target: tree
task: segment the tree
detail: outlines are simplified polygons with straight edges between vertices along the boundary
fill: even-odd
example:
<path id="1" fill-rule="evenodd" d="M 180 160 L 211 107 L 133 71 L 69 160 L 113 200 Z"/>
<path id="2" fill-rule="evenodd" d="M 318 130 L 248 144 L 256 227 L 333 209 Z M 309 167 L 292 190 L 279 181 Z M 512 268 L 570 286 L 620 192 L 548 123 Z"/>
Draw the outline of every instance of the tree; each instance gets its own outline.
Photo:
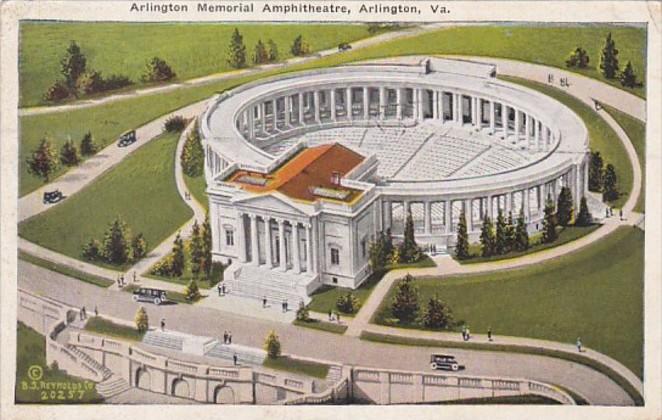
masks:
<path id="1" fill-rule="evenodd" d="M 209 220 L 209 216 L 207 213 L 205 219 L 202 226 L 201 234 L 203 246 L 203 258 L 201 262 L 201 268 L 207 278 L 210 276 L 212 269 L 213 264 L 212 255 L 212 239 L 211 226 Z"/>
<path id="2" fill-rule="evenodd" d="M 306 322 L 310 321 L 310 316 L 308 307 L 305 305 L 303 301 L 300 301 L 299 306 L 296 313 L 296 320 Z"/>
<path id="3" fill-rule="evenodd" d="M 572 219 L 574 210 L 573 207 L 573 198 L 570 188 L 563 186 L 557 199 L 557 221 L 560 226 L 565 227 L 569 225 Z"/>
<path id="4" fill-rule="evenodd" d="M 27 160 L 26 162 L 28 166 L 27 168 L 28 172 L 38 177 L 43 178 L 44 182 L 48 182 L 50 176 L 58 167 L 57 151 L 48 139 L 44 138 L 36 150 L 32 152 L 31 156 Z"/>
<path id="5" fill-rule="evenodd" d="M 191 257 L 191 271 L 194 277 L 197 277 L 200 273 L 202 269 L 202 263 L 205 257 L 204 252 L 204 244 L 202 236 L 200 227 L 198 224 L 197 220 L 195 220 L 192 228 L 192 232 L 189 246 Z"/>
<path id="6" fill-rule="evenodd" d="M 177 133 L 182 132 L 185 128 L 188 121 L 184 116 L 178 115 L 173 115 L 166 120 L 164 124 L 164 131 L 172 133 Z"/>
<path id="7" fill-rule="evenodd" d="M 580 207 L 579 212 L 575 221 L 575 226 L 589 226 L 592 222 L 592 216 L 588 208 L 586 199 L 583 195 L 580 202 Z"/>
<path id="8" fill-rule="evenodd" d="M 57 102 L 63 100 L 67 98 L 71 95 L 68 87 L 64 81 L 58 80 L 50 87 L 43 96 L 46 101 Z"/>
<path id="9" fill-rule="evenodd" d="M 291 47 L 291 53 L 295 56 L 304 56 L 310 53 L 310 47 L 307 43 L 303 38 L 302 35 L 298 35 L 295 39 Z"/>
<path id="10" fill-rule="evenodd" d="M 490 217 L 486 214 L 483 220 L 483 224 L 481 228 L 480 240 L 481 246 L 481 255 L 484 257 L 488 257 L 494 255 L 496 246 L 495 240 L 494 229 L 493 224 Z"/>
<path id="11" fill-rule="evenodd" d="M 146 311 L 142 305 L 137 311 L 135 315 L 134 321 L 136 325 L 137 330 L 140 332 L 146 332 L 149 327 L 149 320 Z"/>
<path id="12" fill-rule="evenodd" d="M 138 260 L 142 258 L 146 255 L 147 249 L 147 243 L 142 233 L 138 233 L 137 235 L 133 237 L 131 243 L 132 253 L 132 257 L 134 261 Z"/>
<path id="13" fill-rule="evenodd" d="M 603 178 L 604 172 L 603 167 L 604 163 L 599 151 L 591 151 L 590 155 L 589 170 L 589 181 L 588 179 L 589 190 L 595 192 L 601 192 L 603 185 Z"/>
<path id="14" fill-rule="evenodd" d="M 75 41 L 71 41 L 65 56 L 61 61 L 61 73 L 64 77 L 66 85 L 71 95 L 77 96 L 77 84 L 79 77 L 86 71 L 86 58 Z"/>
<path id="15" fill-rule="evenodd" d="M 267 43 L 269 51 L 268 57 L 268 61 L 272 63 L 279 61 L 279 53 L 277 45 L 273 40 L 274 39 L 269 39 Z"/>
<path id="16" fill-rule="evenodd" d="M 97 239 L 91 238 L 88 243 L 83 246 L 82 255 L 86 260 L 91 261 L 95 261 L 101 258 L 101 244 Z"/>
<path id="17" fill-rule="evenodd" d="M 269 62 L 269 54 L 265 46 L 261 40 L 259 39 L 255 47 L 253 58 L 253 62 L 258 65 L 263 64 Z"/>
<path id="18" fill-rule="evenodd" d="M 464 209 L 461 212 L 458 225 L 457 234 L 457 238 L 455 250 L 455 254 L 457 259 L 462 260 L 469 258 L 469 240 L 468 236 L 467 227 L 466 217 Z"/>
<path id="19" fill-rule="evenodd" d="M 419 261 L 422 255 L 420 249 L 417 244 L 415 238 L 413 217 L 412 216 L 411 211 L 409 211 L 406 219 L 404 233 L 404 238 L 399 248 L 400 262 L 411 263 Z"/>
<path id="20" fill-rule="evenodd" d="M 432 328 L 436 329 L 441 328 L 447 328 L 453 325 L 453 315 L 449 306 L 436 295 L 429 299 L 423 318 L 423 324 L 428 328 Z"/>
<path id="21" fill-rule="evenodd" d="M 495 249 L 495 253 L 498 255 L 502 255 L 508 251 L 508 242 L 506 221 L 502 210 L 499 208 L 496 224 Z"/>
<path id="22" fill-rule="evenodd" d="M 78 150 L 72 140 L 67 140 L 60 151 L 60 161 L 63 165 L 70 166 L 75 166 L 79 164 L 81 159 L 78 153 Z"/>
<path id="23" fill-rule="evenodd" d="M 599 66 L 601 71 L 605 78 L 610 79 L 615 78 L 618 73 L 619 69 L 618 56 L 619 51 L 615 47 L 615 42 L 613 41 L 611 33 L 609 33 L 606 38 L 605 43 L 601 52 L 600 62 Z"/>
<path id="24" fill-rule="evenodd" d="M 340 311 L 344 313 L 350 314 L 358 311 L 360 305 L 358 299 L 350 292 L 339 296 L 336 302 L 336 308 Z"/>
<path id="25" fill-rule="evenodd" d="M 637 87 L 641 84 L 637 80 L 637 78 L 631 63 L 632 62 L 628 61 L 625 68 L 619 77 L 620 83 L 621 81 L 622 86 L 632 88 Z"/>
<path id="26" fill-rule="evenodd" d="M 549 195 L 545 203 L 543 224 L 542 241 L 544 243 L 550 243 L 555 241 L 557 237 L 556 226 L 556 218 L 553 200 Z"/>
<path id="27" fill-rule="evenodd" d="M 580 47 L 578 47 L 573 51 L 571 52 L 566 62 L 566 67 L 587 68 L 589 61 L 589 57 L 587 51 Z"/>
<path id="28" fill-rule="evenodd" d="M 369 247 L 369 264 L 373 272 L 383 270 L 388 263 L 388 256 L 385 252 L 385 235 L 383 232 L 379 232 L 375 241 L 371 241 Z"/>
<path id="29" fill-rule="evenodd" d="M 394 317 L 398 319 L 400 323 L 408 323 L 416 319 L 419 308 L 418 297 L 418 291 L 416 287 L 412 282 L 413 278 L 409 273 L 404 278 L 399 281 L 397 285 L 397 290 L 391 306 L 391 311 Z"/>
<path id="30" fill-rule="evenodd" d="M 603 196 L 603 200 L 608 201 L 612 201 L 617 199 L 619 195 L 617 187 L 617 177 L 616 173 L 615 168 L 612 164 L 607 164 L 604 174 Z"/>
<path id="31" fill-rule="evenodd" d="M 76 90 L 87 95 L 96 93 L 105 90 L 105 82 L 103 78 L 101 73 L 97 71 L 90 71 L 84 73 L 80 76 L 76 82 Z"/>
<path id="32" fill-rule="evenodd" d="M 278 358 L 281 353 L 281 344 L 279 338 L 276 334 L 274 330 L 271 330 L 267 336 L 265 340 L 264 348 L 267 352 L 268 357 L 272 359 Z"/>
<path id="33" fill-rule="evenodd" d="M 509 211 L 508 217 L 506 223 L 505 231 L 506 241 L 506 248 L 508 252 L 512 251 L 515 247 L 516 235 L 516 231 L 515 224 L 513 220 L 512 211 Z"/>
<path id="34" fill-rule="evenodd" d="M 243 41 L 243 37 L 240 33 L 237 28 L 235 28 L 231 37 L 230 43 L 228 49 L 228 54 L 227 61 L 230 66 L 237 69 L 246 67 L 246 48 Z"/>
<path id="35" fill-rule="evenodd" d="M 177 277 L 181 277 L 185 268 L 185 260 L 184 245 L 183 240 L 179 232 L 178 233 L 174 241 L 173 246 L 171 253 L 172 257 L 171 275 Z"/>
<path id="36" fill-rule="evenodd" d="M 387 258 L 391 257 L 395 250 L 395 248 L 393 242 L 392 232 L 390 228 L 387 228 L 386 233 L 386 235 L 384 245 L 384 253 L 386 254 Z"/>
<path id="37" fill-rule="evenodd" d="M 196 280 L 195 279 L 191 279 L 187 285 L 184 292 L 185 296 L 185 299 L 190 302 L 194 302 L 198 300 L 200 297 L 200 293 L 198 285 Z"/>
<path id="38" fill-rule="evenodd" d="M 98 151 L 98 147 L 94 142 L 93 136 L 89 130 L 84 136 L 80 144 L 80 151 L 83 156 L 87 156 L 94 155 Z"/>
<path id="39" fill-rule="evenodd" d="M 197 122 L 195 126 L 188 135 L 181 152 L 180 160 L 183 172 L 190 177 L 197 177 L 202 175 L 204 168 L 204 150 L 201 143 L 197 128 Z"/>
<path id="40" fill-rule="evenodd" d="M 515 229 L 515 233 L 514 250 L 521 252 L 527 250 L 529 247 L 529 239 L 523 208 L 518 215 L 517 222 Z"/>
<path id="41" fill-rule="evenodd" d="M 118 216 L 110 225 L 104 237 L 103 244 L 103 255 L 106 261 L 112 264 L 120 265 L 129 261 L 131 255 L 131 251 L 129 243 L 130 232 L 128 227 L 124 221 Z"/>
<path id="42" fill-rule="evenodd" d="M 141 78 L 143 82 L 162 82 L 170 80 L 176 77 L 176 74 L 167 63 L 166 61 L 158 57 L 153 57 L 146 65 L 145 69 Z"/>

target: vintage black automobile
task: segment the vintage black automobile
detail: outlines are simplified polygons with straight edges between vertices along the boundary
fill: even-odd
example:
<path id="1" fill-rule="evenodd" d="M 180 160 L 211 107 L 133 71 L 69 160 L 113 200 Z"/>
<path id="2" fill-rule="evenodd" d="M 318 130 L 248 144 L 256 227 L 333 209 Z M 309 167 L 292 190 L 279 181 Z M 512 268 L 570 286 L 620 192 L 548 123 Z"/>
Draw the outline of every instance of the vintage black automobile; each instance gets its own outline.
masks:
<path id="1" fill-rule="evenodd" d="M 61 191 L 59 190 L 55 190 L 48 192 L 44 192 L 43 197 L 43 203 L 46 204 L 50 204 L 55 203 L 61 201 L 64 197 Z"/>
<path id="2" fill-rule="evenodd" d="M 137 141 L 136 134 L 135 130 L 132 130 L 123 134 L 119 137 L 118 146 L 119 147 L 125 147 L 136 142 Z"/>
<path id="3" fill-rule="evenodd" d="M 167 296 L 167 292 L 163 290 L 159 289 L 149 288 L 139 288 L 135 290 L 134 289 L 132 297 L 134 301 L 152 302 L 156 305 L 159 305 L 163 303 L 168 301 Z"/>
<path id="4" fill-rule="evenodd" d="M 430 360 L 430 365 L 431 369 L 436 370 L 444 370 L 459 371 L 460 367 L 454 356 L 450 355 L 438 354 L 432 354 Z"/>
<path id="5" fill-rule="evenodd" d="M 352 49 L 352 47 L 349 43 L 343 42 L 338 45 L 338 51 L 346 51 Z"/>

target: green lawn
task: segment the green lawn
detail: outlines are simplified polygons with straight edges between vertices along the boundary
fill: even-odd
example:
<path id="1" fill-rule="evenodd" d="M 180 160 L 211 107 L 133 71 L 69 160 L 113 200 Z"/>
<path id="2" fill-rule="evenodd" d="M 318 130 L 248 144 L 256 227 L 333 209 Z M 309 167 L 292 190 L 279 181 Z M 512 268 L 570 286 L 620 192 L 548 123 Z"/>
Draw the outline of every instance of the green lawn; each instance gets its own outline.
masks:
<path id="1" fill-rule="evenodd" d="M 183 173 L 185 183 L 193 198 L 196 199 L 208 212 L 208 200 L 207 195 L 205 191 L 207 186 L 204 175 L 201 175 L 197 177 L 191 177 Z"/>
<path id="2" fill-rule="evenodd" d="M 21 41 L 19 54 L 20 106 L 31 106 L 43 103 L 42 95 L 60 74 L 60 62 L 71 40 L 75 40 L 87 58 L 87 67 L 100 71 L 105 75 L 118 74 L 126 75 L 139 86 L 141 76 L 148 60 L 155 56 L 164 59 L 176 73 L 179 81 L 215 73 L 233 70 L 226 61 L 229 42 L 232 32 L 236 26 L 243 35 L 249 61 L 252 56 L 258 38 L 265 42 L 271 38 L 277 43 L 281 60 L 292 57 L 290 48 L 295 37 L 301 33 L 313 51 L 336 47 L 340 42 L 350 42 L 369 36 L 367 25 L 337 24 L 236 24 L 202 23 L 198 24 L 152 23 L 23 22 L 20 28 Z"/>
<path id="3" fill-rule="evenodd" d="M 646 124 L 629 115 L 609 106 L 602 104 L 605 109 L 623 129 L 630 139 L 635 149 L 641 166 L 642 174 L 642 188 L 638 199 L 634 208 L 634 211 L 643 213 L 645 210 L 645 195 L 646 155 Z"/>
<path id="4" fill-rule="evenodd" d="M 420 301 L 424 306 L 430 296 L 436 294 L 449 304 L 457 320 L 465 321 L 474 333 L 485 333 L 490 326 L 495 335 L 530 337 L 572 343 L 581 335 L 584 344 L 619 361 L 642 378 L 643 371 L 643 271 L 644 233 L 636 228 L 622 227 L 605 238 L 576 252 L 533 267 L 466 276 L 414 280 L 420 292 Z M 392 324 L 390 307 L 396 287 L 389 291 L 372 321 L 380 324 Z M 417 329 L 417 325 L 397 325 Z"/>
<path id="5" fill-rule="evenodd" d="M 90 317 L 85 324 L 84 330 L 91 332 L 132 341 L 142 341 L 145 332 L 139 332 L 135 327 L 116 323 L 98 316 L 95 317 Z"/>
<path id="6" fill-rule="evenodd" d="M 301 374 L 322 379 L 326 378 L 329 369 L 328 365 L 320 363 L 291 358 L 287 356 L 281 356 L 274 359 L 266 357 L 263 363 L 263 366 L 271 369 L 287 371 L 292 373 Z"/>
<path id="7" fill-rule="evenodd" d="M 80 258 L 82 246 L 91 238 L 103 239 L 103 235 L 109 223 L 119 215 L 126 221 L 134 234 L 140 232 L 144 234 L 150 250 L 164 240 L 192 216 L 192 211 L 181 199 L 177 192 L 173 171 L 174 165 L 174 157 L 178 134 L 165 134 L 131 154 L 115 167 L 101 176 L 80 192 L 68 198 L 61 204 L 24 222 L 19 225 L 19 235 L 37 244 L 75 258 Z"/>
<path id="8" fill-rule="evenodd" d="M 569 226 L 565 228 L 557 228 L 558 236 L 557 240 L 551 243 L 541 243 L 542 234 L 539 233 L 530 237 L 530 242 L 531 246 L 528 250 L 520 252 L 512 252 L 502 255 L 498 255 L 487 257 L 481 257 L 481 247 L 480 243 L 470 244 L 469 251 L 472 258 L 464 260 L 456 260 L 462 264 L 467 264 L 496 261 L 519 257 L 544 250 L 556 247 L 571 242 L 591 233 L 600 227 L 598 224 L 584 227 L 578 226 Z"/>
<path id="9" fill-rule="evenodd" d="M 540 83 L 513 77 L 501 76 L 502 79 L 520 84 L 539 91 L 561 102 L 570 108 L 582 119 L 588 130 L 591 150 L 599 150 L 605 163 L 612 163 L 616 170 L 618 181 L 619 198 L 613 202 L 612 206 L 619 208 L 626 202 L 632 189 L 633 181 L 632 167 L 629 162 L 625 148 L 616 134 L 602 117 L 597 114 L 593 109 L 574 97 L 557 88 Z"/>
<path id="10" fill-rule="evenodd" d="M 17 347 L 15 397 L 15 403 L 64 404 L 100 403 L 104 400 L 97 392 L 94 382 L 69 375 L 58 369 L 50 369 L 46 362 L 46 348 L 45 337 L 19 321 L 17 325 Z M 40 380 L 33 381 L 27 371 L 33 366 L 39 366 L 44 374 Z M 41 390 L 38 382 L 43 382 L 45 386 L 55 386 L 55 384 L 64 384 L 70 388 L 59 390 Z"/>
<path id="11" fill-rule="evenodd" d="M 276 69 L 256 75 L 245 76 L 230 80 L 224 80 L 200 86 L 185 87 L 171 92 L 161 93 L 118 101 L 102 106 L 49 115 L 26 116 L 20 118 L 19 195 L 25 195 L 42 185 L 40 180 L 27 173 L 25 160 L 43 137 L 48 135 L 59 148 L 70 137 L 78 142 L 89 129 L 100 144 L 106 145 L 115 140 L 122 132 L 142 125 L 164 114 L 208 97 L 213 94 L 267 76 L 300 70 L 325 67 L 366 59 L 411 54 L 469 54 L 510 58 L 561 67 L 566 54 L 580 42 L 588 50 L 594 63 L 596 53 L 588 47 L 598 50 L 606 33 L 611 30 L 616 40 L 621 60 L 632 59 L 636 68 L 643 68 L 645 45 L 645 30 L 634 28 L 598 26 L 576 27 L 530 27 L 510 25 L 502 27 L 464 27 L 444 29 L 401 40 L 394 40 L 365 48 L 325 57 L 314 61 L 293 66 L 286 69 Z M 554 46 L 546 49 L 532 48 L 531 40 L 538 40 L 541 45 Z M 589 70 L 587 75 L 603 80 L 595 70 Z M 60 169 L 54 176 L 64 173 L 64 169 Z"/>
<path id="12" fill-rule="evenodd" d="M 19 250 L 18 255 L 19 259 L 55 272 L 101 287 L 106 288 L 114 284 L 114 281 L 108 279 L 83 272 L 74 268 L 42 259 Z"/>
<path id="13" fill-rule="evenodd" d="M 338 323 L 322 321 L 314 319 L 307 321 L 303 321 L 295 320 L 292 325 L 324 331 L 337 334 L 343 334 L 348 329 L 347 325 L 338 324 Z"/>

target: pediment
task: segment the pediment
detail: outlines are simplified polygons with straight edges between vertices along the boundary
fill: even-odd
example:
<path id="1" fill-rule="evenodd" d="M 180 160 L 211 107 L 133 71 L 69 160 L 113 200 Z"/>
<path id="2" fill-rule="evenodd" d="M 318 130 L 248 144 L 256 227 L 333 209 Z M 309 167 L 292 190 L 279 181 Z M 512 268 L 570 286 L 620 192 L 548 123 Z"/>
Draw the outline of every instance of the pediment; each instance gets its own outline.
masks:
<path id="1" fill-rule="evenodd" d="M 266 213 L 274 216 L 283 215 L 283 216 L 290 215 L 307 216 L 309 212 L 306 205 L 294 202 L 282 194 L 277 192 L 257 196 L 253 195 L 247 197 L 243 197 L 233 200 L 233 203 L 240 206 L 240 208 L 253 209 L 258 213 Z"/>

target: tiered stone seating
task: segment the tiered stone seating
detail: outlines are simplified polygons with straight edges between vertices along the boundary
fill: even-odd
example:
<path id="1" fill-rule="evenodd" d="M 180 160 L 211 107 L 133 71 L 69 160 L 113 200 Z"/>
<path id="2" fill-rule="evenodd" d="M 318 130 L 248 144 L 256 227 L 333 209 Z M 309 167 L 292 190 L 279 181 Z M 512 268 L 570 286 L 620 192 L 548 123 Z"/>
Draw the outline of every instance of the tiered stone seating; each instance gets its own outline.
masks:
<path id="1" fill-rule="evenodd" d="M 101 395 L 106 399 L 113 397 L 131 389 L 131 387 L 125 379 L 118 375 L 114 374 L 106 380 L 97 384 L 96 387 L 97 392 Z"/>
<path id="2" fill-rule="evenodd" d="M 182 351 L 183 347 L 184 337 L 180 335 L 168 334 L 170 333 L 155 330 L 151 330 L 146 332 L 144 336 L 142 341 L 144 344 L 171 349 L 174 350 Z"/>
<path id="3" fill-rule="evenodd" d="M 478 176 L 501 172 L 519 167 L 531 161 L 532 156 L 517 151 L 500 145 L 494 144 L 474 161 L 461 171 L 455 175 L 462 176 Z"/>
<path id="4" fill-rule="evenodd" d="M 223 359 L 233 361 L 233 356 L 236 355 L 238 363 L 242 365 L 262 365 L 267 354 L 262 350 L 234 344 L 225 344 L 218 342 L 204 355 Z"/>
<path id="5" fill-rule="evenodd" d="M 306 288 L 316 277 L 305 273 L 298 274 L 294 274 L 290 271 L 286 272 L 282 272 L 276 269 L 263 268 L 249 265 L 244 265 L 235 272 L 235 277 L 228 282 L 228 293 L 262 300 L 265 296 L 270 303 L 275 303 L 279 304 L 287 300 L 290 309 L 296 309 L 300 301 L 304 301 L 305 304 L 309 303 L 310 299 L 306 292 Z"/>

